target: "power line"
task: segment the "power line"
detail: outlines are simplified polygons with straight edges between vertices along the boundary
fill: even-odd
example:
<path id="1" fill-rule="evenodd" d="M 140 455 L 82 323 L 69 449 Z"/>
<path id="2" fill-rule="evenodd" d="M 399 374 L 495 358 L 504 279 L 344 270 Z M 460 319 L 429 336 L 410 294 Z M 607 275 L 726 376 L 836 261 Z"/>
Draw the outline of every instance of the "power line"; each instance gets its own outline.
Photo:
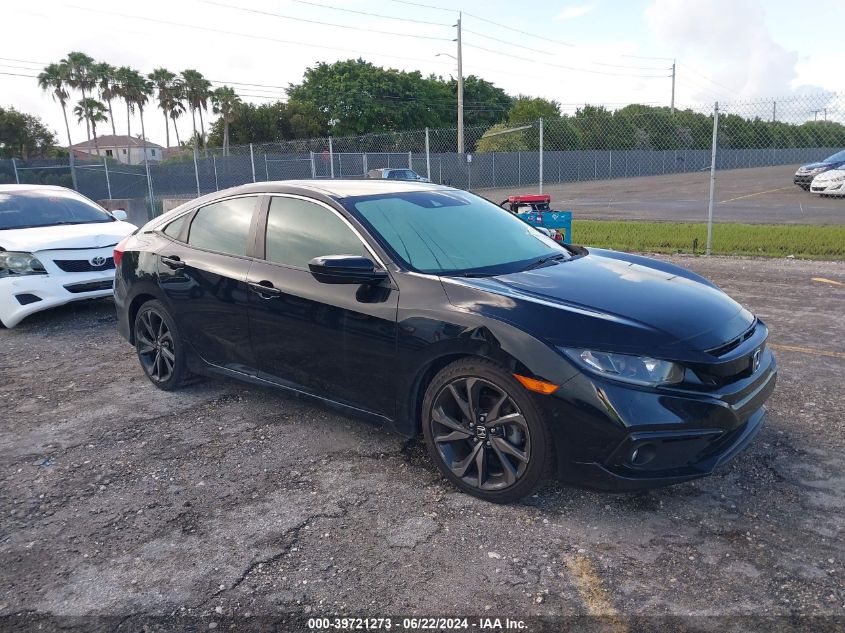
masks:
<path id="1" fill-rule="evenodd" d="M 732 88 L 726 86 L 708 77 L 702 73 L 691 67 L 687 64 L 682 62 L 677 62 L 690 71 L 708 81 L 712 84 L 719 87 L 724 90 L 726 90 L 731 94 L 737 95 L 739 91 Z"/>
<path id="2" fill-rule="evenodd" d="M 399 17 L 352 9 L 322 4 L 305 0 L 289 0 L 292 2 L 338 11 L 368 16 L 413 23 L 447 27 L 452 26 L 448 24 L 408 18 Z"/>
<path id="3" fill-rule="evenodd" d="M 649 75 L 626 73 L 619 73 L 582 68 L 552 63 L 502 52 L 472 44 L 465 43 L 464 46 L 507 57 L 533 63 L 572 71 L 611 76 L 621 76 L 643 78 L 665 78 L 669 75 Z"/>
<path id="4" fill-rule="evenodd" d="M 357 55 L 371 55 L 410 61 L 423 62 L 428 64 L 447 65 L 441 62 L 433 62 L 432 60 L 396 55 L 385 53 L 321 45 L 310 42 L 297 41 L 258 35 L 253 33 L 245 33 L 209 27 L 142 16 L 121 13 L 75 5 L 65 5 L 75 9 L 96 13 L 115 16 L 134 20 L 138 20 L 220 34 L 241 37 L 253 40 L 260 40 L 326 50 L 340 51 Z"/>
<path id="5" fill-rule="evenodd" d="M 200 0 L 202 3 L 254 14 L 263 15 L 284 19 L 350 30 L 374 33 L 382 35 L 439 41 L 452 41 L 448 38 L 402 33 L 397 33 L 389 31 L 333 23 L 309 19 L 290 16 L 273 12 L 236 6 L 212 0 Z"/>

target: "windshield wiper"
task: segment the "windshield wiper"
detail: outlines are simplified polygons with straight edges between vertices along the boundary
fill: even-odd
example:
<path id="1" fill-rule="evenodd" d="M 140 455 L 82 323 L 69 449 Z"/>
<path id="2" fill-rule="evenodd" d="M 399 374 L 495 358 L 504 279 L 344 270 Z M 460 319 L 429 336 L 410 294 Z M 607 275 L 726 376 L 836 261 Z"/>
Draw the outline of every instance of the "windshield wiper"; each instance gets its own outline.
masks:
<path id="1" fill-rule="evenodd" d="M 566 255 L 562 254 L 554 255 L 543 257 L 533 262 L 524 268 L 520 271 L 522 272 L 538 268 L 551 261 L 566 259 Z"/>

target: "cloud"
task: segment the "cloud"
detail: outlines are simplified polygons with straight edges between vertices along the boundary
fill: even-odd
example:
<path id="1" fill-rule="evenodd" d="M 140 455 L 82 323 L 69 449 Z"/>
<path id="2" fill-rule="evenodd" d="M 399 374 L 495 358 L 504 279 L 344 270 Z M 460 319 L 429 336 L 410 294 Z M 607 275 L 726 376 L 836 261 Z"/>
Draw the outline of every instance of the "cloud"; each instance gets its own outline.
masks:
<path id="1" fill-rule="evenodd" d="M 578 18 L 583 16 L 592 11 L 594 7 L 591 5 L 571 5 L 566 7 L 557 15 L 555 19 L 560 21 Z"/>
<path id="2" fill-rule="evenodd" d="M 766 5 L 760 0 L 737 2 L 733 0 L 711 0 L 707 2 L 690 2 L 686 0 L 655 0 L 645 9 L 645 18 L 656 39 L 678 53 L 683 59 L 678 68 L 679 81 L 687 79 L 698 87 L 697 96 L 703 100 L 718 96 L 734 99 L 740 97 L 770 97 L 794 94 L 800 83 L 798 73 L 799 54 L 789 50 L 775 40 L 766 22 Z"/>

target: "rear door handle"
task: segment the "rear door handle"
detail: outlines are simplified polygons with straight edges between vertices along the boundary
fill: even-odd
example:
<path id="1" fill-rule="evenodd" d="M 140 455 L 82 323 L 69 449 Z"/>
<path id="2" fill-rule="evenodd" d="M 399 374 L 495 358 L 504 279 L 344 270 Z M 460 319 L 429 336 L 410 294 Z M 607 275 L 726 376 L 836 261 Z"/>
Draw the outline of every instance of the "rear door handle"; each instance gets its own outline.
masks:
<path id="1" fill-rule="evenodd" d="M 274 287 L 270 281 L 266 280 L 263 280 L 259 282 L 248 282 L 250 289 L 264 299 L 270 299 L 278 297 L 282 294 L 282 291 Z"/>
<path id="2" fill-rule="evenodd" d="M 185 263 L 177 256 L 161 256 L 161 262 L 167 266 L 173 269 L 181 269 L 185 267 Z"/>

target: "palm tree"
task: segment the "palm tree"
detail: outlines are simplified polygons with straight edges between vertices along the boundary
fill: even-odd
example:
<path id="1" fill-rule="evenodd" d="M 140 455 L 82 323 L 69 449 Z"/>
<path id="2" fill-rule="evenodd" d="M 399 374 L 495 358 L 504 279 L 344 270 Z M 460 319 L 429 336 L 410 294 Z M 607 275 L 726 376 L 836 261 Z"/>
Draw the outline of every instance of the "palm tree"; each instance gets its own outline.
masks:
<path id="1" fill-rule="evenodd" d="M 169 127 L 170 115 L 170 109 L 173 99 L 174 85 L 176 78 L 176 74 L 164 68 L 156 68 L 147 76 L 154 84 L 157 91 L 158 104 L 164 115 L 166 126 L 166 146 L 170 147 Z"/>
<path id="2" fill-rule="evenodd" d="M 241 99 L 236 93 L 234 89 L 228 86 L 225 86 L 215 89 L 211 94 L 211 98 L 213 106 L 213 113 L 221 115 L 224 123 L 223 152 L 224 156 L 228 155 L 229 143 L 229 125 L 234 119 L 234 110 L 235 106 L 241 103 Z"/>
<path id="3" fill-rule="evenodd" d="M 117 96 L 117 81 L 115 75 L 116 71 L 115 67 L 105 62 L 95 64 L 91 69 L 96 81 L 96 87 L 99 93 L 100 98 L 106 102 L 108 109 L 113 135 L 117 136 L 112 105 L 112 100 Z"/>
<path id="4" fill-rule="evenodd" d="M 115 91 L 116 95 L 123 99 L 126 105 L 127 115 L 127 139 L 131 139 L 131 117 L 135 110 L 135 106 L 133 88 L 142 77 L 138 72 L 129 67 L 124 66 L 119 68 L 115 71 Z M 131 164 L 131 151 L 127 148 L 127 164 Z"/>
<path id="5" fill-rule="evenodd" d="M 68 54 L 60 63 L 68 68 L 68 85 L 72 88 L 80 90 L 83 102 L 87 97 L 90 91 L 94 89 L 96 82 L 91 71 L 94 63 L 93 58 L 82 52 L 75 51 Z M 87 141 L 91 141 L 91 136 L 90 121 L 86 118 Z"/>
<path id="6" fill-rule="evenodd" d="M 98 156 L 100 155 L 96 131 L 96 124 L 99 122 L 104 122 L 108 120 L 106 114 L 106 107 L 99 101 L 90 97 L 81 99 L 74 108 L 73 112 L 77 117 L 77 121 L 81 123 L 84 119 L 89 124 L 93 134 L 95 149 Z"/>
<path id="7" fill-rule="evenodd" d="M 191 110 L 193 126 L 195 151 L 197 143 L 197 135 L 195 115 L 199 110 L 202 142 L 205 147 L 205 140 L 204 125 L 202 113 L 207 107 L 211 84 L 202 74 L 197 71 L 189 68 L 181 73 L 185 88 L 185 97 Z"/>
<path id="8" fill-rule="evenodd" d="M 125 90 L 123 97 L 129 103 L 138 108 L 142 131 L 141 135 L 141 139 L 143 143 L 144 158 L 145 164 L 147 161 L 146 136 L 145 131 L 144 116 L 144 108 L 147 103 L 154 92 L 154 84 L 136 71 L 132 71 L 129 83 L 124 86 Z"/>
<path id="9" fill-rule="evenodd" d="M 69 87 L 69 70 L 66 65 L 59 63 L 51 63 L 38 76 L 38 85 L 45 92 L 50 92 L 53 99 L 59 102 L 62 108 L 67 135 L 69 150 L 72 145 L 71 137 L 67 114 L 67 102 L 69 95 L 67 88 Z"/>
<path id="10" fill-rule="evenodd" d="M 174 99 L 169 106 L 169 115 L 173 122 L 174 131 L 176 136 L 177 146 L 181 146 L 181 144 L 177 124 L 177 120 L 181 115 L 185 113 L 185 107 L 183 103 L 180 99 Z"/>

